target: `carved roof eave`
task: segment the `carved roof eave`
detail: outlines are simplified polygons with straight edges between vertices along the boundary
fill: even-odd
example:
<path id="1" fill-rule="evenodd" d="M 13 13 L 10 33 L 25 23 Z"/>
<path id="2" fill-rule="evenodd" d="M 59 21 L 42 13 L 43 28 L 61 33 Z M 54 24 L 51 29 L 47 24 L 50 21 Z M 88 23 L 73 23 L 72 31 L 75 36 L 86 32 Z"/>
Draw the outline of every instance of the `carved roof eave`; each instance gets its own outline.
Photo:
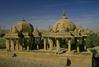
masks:
<path id="1" fill-rule="evenodd" d="M 5 36 L 5 38 L 19 38 L 17 33 L 7 33 Z M 23 33 L 23 34 L 25 38 L 29 38 L 29 37 L 28 33 Z M 41 37 L 36 33 L 32 33 L 34 37 Z"/>
<path id="2" fill-rule="evenodd" d="M 73 38 L 74 37 L 79 38 L 83 37 L 86 38 L 88 36 L 84 33 L 81 33 L 81 35 L 77 34 L 79 33 L 72 32 L 72 36 L 70 32 L 57 32 L 59 33 L 51 32 L 43 32 L 45 33 L 41 33 L 42 37 L 47 37 L 60 38 Z M 5 38 L 19 38 L 17 33 L 7 33 L 5 36 Z M 37 32 L 33 32 L 35 33 L 32 33 L 34 37 L 40 37 L 38 33 Z M 29 37 L 28 33 L 23 33 L 23 34 L 25 38 L 29 38 Z"/>
<path id="3" fill-rule="evenodd" d="M 72 38 L 74 37 L 78 38 L 85 37 L 86 39 L 87 35 L 85 33 L 81 33 L 81 35 L 79 35 L 79 33 L 72 32 L 72 34 L 71 36 L 70 32 L 60 32 L 56 33 L 52 32 L 45 32 L 41 35 L 44 37 L 49 37 L 62 38 Z"/>

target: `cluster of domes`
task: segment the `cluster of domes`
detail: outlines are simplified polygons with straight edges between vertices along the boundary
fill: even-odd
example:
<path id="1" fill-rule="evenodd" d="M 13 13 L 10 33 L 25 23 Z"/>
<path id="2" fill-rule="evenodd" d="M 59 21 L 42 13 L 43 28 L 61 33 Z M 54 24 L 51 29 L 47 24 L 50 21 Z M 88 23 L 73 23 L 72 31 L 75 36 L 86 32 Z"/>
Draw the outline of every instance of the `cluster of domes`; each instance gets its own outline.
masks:
<path id="1" fill-rule="evenodd" d="M 65 16 L 65 12 L 64 15 L 54 24 L 52 28 L 51 28 L 53 32 L 65 32 L 74 31 L 76 29 L 76 25 L 71 21 L 70 21 L 66 15 Z M 24 19 L 22 20 L 17 22 L 17 24 L 11 28 L 11 32 L 15 32 L 14 33 L 22 31 L 23 32 L 33 32 L 34 30 L 33 26 L 25 20 Z"/>
<path id="2" fill-rule="evenodd" d="M 22 31 L 23 32 L 33 32 L 34 30 L 33 26 L 31 26 L 33 25 L 29 23 L 25 20 L 20 20 L 22 21 L 18 21 L 17 24 L 14 24 L 16 25 L 11 28 L 11 32 L 15 33 L 18 32 Z"/>
<path id="3" fill-rule="evenodd" d="M 55 32 L 63 32 L 74 31 L 76 27 L 77 26 L 73 23 L 71 23 L 73 22 L 69 20 L 68 17 L 65 16 L 65 13 L 53 26 L 52 30 Z"/>

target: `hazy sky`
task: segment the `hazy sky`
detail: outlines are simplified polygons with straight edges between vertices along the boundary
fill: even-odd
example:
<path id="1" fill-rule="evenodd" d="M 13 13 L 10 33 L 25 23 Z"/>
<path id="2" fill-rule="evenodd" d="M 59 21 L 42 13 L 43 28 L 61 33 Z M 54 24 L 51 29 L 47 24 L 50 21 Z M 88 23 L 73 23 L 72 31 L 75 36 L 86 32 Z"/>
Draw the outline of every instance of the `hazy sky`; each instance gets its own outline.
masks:
<path id="1" fill-rule="evenodd" d="M 64 10 L 65 10 L 66 14 L 70 20 L 74 22 L 77 26 L 81 26 L 87 28 L 99 28 L 99 0 L 0 0 L 0 25 L 5 26 L 7 27 L 5 28 L 10 28 L 14 23 L 15 25 L 17 21 L 22 19 L 22 17 L 26 17 L 25 18 L 29 23 L 34 24 L 32 25 L 39 28 L 43 28 L 43 29 L 49 26 L 49 25 L 53 25 L 61 16 Z"/>

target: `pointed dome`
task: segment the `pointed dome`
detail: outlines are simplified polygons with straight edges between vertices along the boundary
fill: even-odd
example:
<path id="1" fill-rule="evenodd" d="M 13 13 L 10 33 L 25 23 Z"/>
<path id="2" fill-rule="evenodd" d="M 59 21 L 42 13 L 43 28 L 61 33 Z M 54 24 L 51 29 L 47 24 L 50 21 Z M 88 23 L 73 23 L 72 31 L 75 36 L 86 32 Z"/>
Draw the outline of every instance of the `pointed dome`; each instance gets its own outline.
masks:
<path id="1" fill-rule="evenodd" d="M 11 32 L 15 32 L 15 33 L 20 31 L 25 32 L 33 32 L 34 29 L 32 25 L 25 20 L 20 20 L 22 21 L 18 21 L 16 25 L 12 27 Z"/>
<path id="2" fill-rule="evenodd" d="M 76 27 L 76 26 L 73 22 L 72 24 L 72 20 L 71 22 L 66 15 L 65 16 L 65 12 L 62 17 L 53 25 L 53 31 L 56 32 L 63 32 L 74 31 Z"/>

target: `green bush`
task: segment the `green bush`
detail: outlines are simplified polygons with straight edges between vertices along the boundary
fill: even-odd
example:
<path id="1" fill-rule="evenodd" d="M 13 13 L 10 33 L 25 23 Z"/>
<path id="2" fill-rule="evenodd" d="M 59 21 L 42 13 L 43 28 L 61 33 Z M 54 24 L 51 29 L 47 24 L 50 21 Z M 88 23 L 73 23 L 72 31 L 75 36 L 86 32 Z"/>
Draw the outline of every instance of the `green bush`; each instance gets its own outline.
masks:
<path id="1" fill-rule="evenodd" d="M 5 43 L 5 39 L 4 38 L 0 38 L 0 49 L 4 49 L 6 47 Z"/>
<path id="2" fill-rule="evenodd" d="M 89 33 L 86 41 L 86 44 L 88 48 L 91 48 L 95 46 L 99 46 L 99 38 L 98 33 Z"/>
<path id="3" fill-rule="evenodd" d="M 5 33 L 1 32 L 0 33 L 0 37 L 4 37 Z"/>

